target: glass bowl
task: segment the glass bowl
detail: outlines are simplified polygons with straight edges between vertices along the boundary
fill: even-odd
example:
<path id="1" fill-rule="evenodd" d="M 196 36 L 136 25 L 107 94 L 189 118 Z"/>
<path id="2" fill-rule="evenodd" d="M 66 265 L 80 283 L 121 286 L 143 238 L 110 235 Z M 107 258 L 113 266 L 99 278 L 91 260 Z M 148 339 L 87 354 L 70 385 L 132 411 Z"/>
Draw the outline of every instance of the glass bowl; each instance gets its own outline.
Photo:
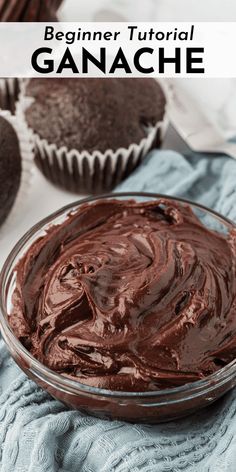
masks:
<path id="1" fill-rule="evenodd" d="M 96 198 L 88 198 L 67 206 L 49 216 L 37 224 L 24 235 L 16 245 L 7 259 L 3 267 L 0 278 L 1 297 L 0 302 L 0 324 L 1 332 L 10 353 L 16 362 L 27 375 L 51 395 L 71 408 L 103 418 L 116 419 L 134 422 L 156 423 L 171 420 L 188 415 L 197 410 L 210 404 L 236 385 L 236 360 L 202 380 L 186 384 L 180 387 L 148 392 L 126 392 L 112 391 L 88 386 L 67 378 L 49 369 L 33 357 L 15 336 L 8 323 L 8 316 L 11 310 L 11 299 L 15 281 L 15 266 L 30 245 L 45 232 L 48 226 L 64 221 L 69 212 L 77 210 L 84 203 L 91 203 L 100 199 L 134 199 L 138 201 L 145 201 L 162 198 L 182 204 L 187 203 L 207 227 L 226 234 L 236 226 L 233 222 L 202 206 L 179 198 L 173 198 L 165 195 L 146 193 L 124 193 L 106 195 Z"/>

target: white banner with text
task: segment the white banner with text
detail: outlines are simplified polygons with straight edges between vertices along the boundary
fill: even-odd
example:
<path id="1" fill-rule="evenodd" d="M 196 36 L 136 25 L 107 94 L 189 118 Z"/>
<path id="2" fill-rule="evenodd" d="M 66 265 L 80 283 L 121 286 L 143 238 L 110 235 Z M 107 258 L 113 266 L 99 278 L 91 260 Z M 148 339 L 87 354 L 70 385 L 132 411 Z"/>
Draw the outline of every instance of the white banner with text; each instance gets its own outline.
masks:
<path id="1" fill-rule="evenodd" d="M 130 77 L 231 77 L 236 77 L 236 60 L 234 60 L 234 51 L 236 43 L 236 22 L 223 23 L 217 22 L 191 23 L 187 22 L 135 23 L 62 23 L 0 23 L 0 77 Z"/>

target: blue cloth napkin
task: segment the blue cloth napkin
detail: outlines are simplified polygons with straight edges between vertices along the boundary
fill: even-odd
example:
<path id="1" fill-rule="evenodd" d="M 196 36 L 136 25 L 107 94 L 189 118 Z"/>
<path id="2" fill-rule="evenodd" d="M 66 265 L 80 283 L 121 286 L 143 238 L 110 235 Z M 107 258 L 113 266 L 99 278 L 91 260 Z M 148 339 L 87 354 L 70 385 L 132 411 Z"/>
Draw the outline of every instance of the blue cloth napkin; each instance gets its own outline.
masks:
<path id="1" fill-rule="evenodd" d="M 63 405 L 51 398 L 24 375 L 10 358 L 1 339 L 0 346 L 0 454 L 1 472 L 138 472 L 197 472 L 236 472 L 236 390 L 232 391 L 213 405 L 183 420 L 152 426 L 111 422 L 82 415 L 78 412 L 66 410 Z M 138 170 L 116 190 L 123 191 L 145 191 L 165 193 L 198 201 L 213 208 L 236 221 L 236 162 L 227 158 L 211 158 L 191 156 L 187 158 L 171 151 L 153 151 Z"/>

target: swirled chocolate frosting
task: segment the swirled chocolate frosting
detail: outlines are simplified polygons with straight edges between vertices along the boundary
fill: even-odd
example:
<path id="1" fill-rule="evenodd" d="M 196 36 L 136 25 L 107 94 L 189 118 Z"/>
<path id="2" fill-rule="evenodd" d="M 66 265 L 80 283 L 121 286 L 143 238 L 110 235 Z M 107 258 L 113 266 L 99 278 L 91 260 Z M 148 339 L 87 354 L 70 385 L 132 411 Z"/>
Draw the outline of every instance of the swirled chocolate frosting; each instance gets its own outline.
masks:
<path id="1" fill-rule="evenodd" d="M 107 389 L 125 391 L 146 391 L 177 386 L 203 378 L 230 362 L 236 355 L 236 233 L 234 229 L 227 235 L 208 229 L 195 215 L 188 205 L 182 205 L 166 200 L 138 203 L 131 200 L 115 200 L 101 200 L 92 204 L 83 204 L 75 213 L 71 213 L 63 223 L 53 226 L 29 248 L 17 266 L 16 287 L 13 296 L 13 308 L 9 320 L 12 328 L 19 339 L 38 360 L 55 371 L 85 384 Z"/>

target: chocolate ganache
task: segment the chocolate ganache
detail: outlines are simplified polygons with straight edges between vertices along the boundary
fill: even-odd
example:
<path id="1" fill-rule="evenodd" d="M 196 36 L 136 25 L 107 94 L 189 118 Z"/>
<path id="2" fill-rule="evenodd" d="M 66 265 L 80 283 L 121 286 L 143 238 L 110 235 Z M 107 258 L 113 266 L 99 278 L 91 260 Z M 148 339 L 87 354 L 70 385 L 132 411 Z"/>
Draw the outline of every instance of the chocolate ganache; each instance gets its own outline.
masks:
<path id="1" fill-rule="evenodd" d="M 16 286 L 13 295 L 13 308 L 8 320 L 16 335 L 29 351 L 46 366 L 63 375 L 88 385 L 119 391 L 147 391 L 177 386 L 203 378 L 230 362 L 236 355 L 236 233 L 234 229 L 227 235 L 207 229 L 188 206 L 165 200 L 138 203 L 133 200 L 118 200 L 112 199 L 83 204 L 76 212 L 70 213 L 63 223 L 50 227 L 45 234 L 34 242 L 17 265 Z"/>

